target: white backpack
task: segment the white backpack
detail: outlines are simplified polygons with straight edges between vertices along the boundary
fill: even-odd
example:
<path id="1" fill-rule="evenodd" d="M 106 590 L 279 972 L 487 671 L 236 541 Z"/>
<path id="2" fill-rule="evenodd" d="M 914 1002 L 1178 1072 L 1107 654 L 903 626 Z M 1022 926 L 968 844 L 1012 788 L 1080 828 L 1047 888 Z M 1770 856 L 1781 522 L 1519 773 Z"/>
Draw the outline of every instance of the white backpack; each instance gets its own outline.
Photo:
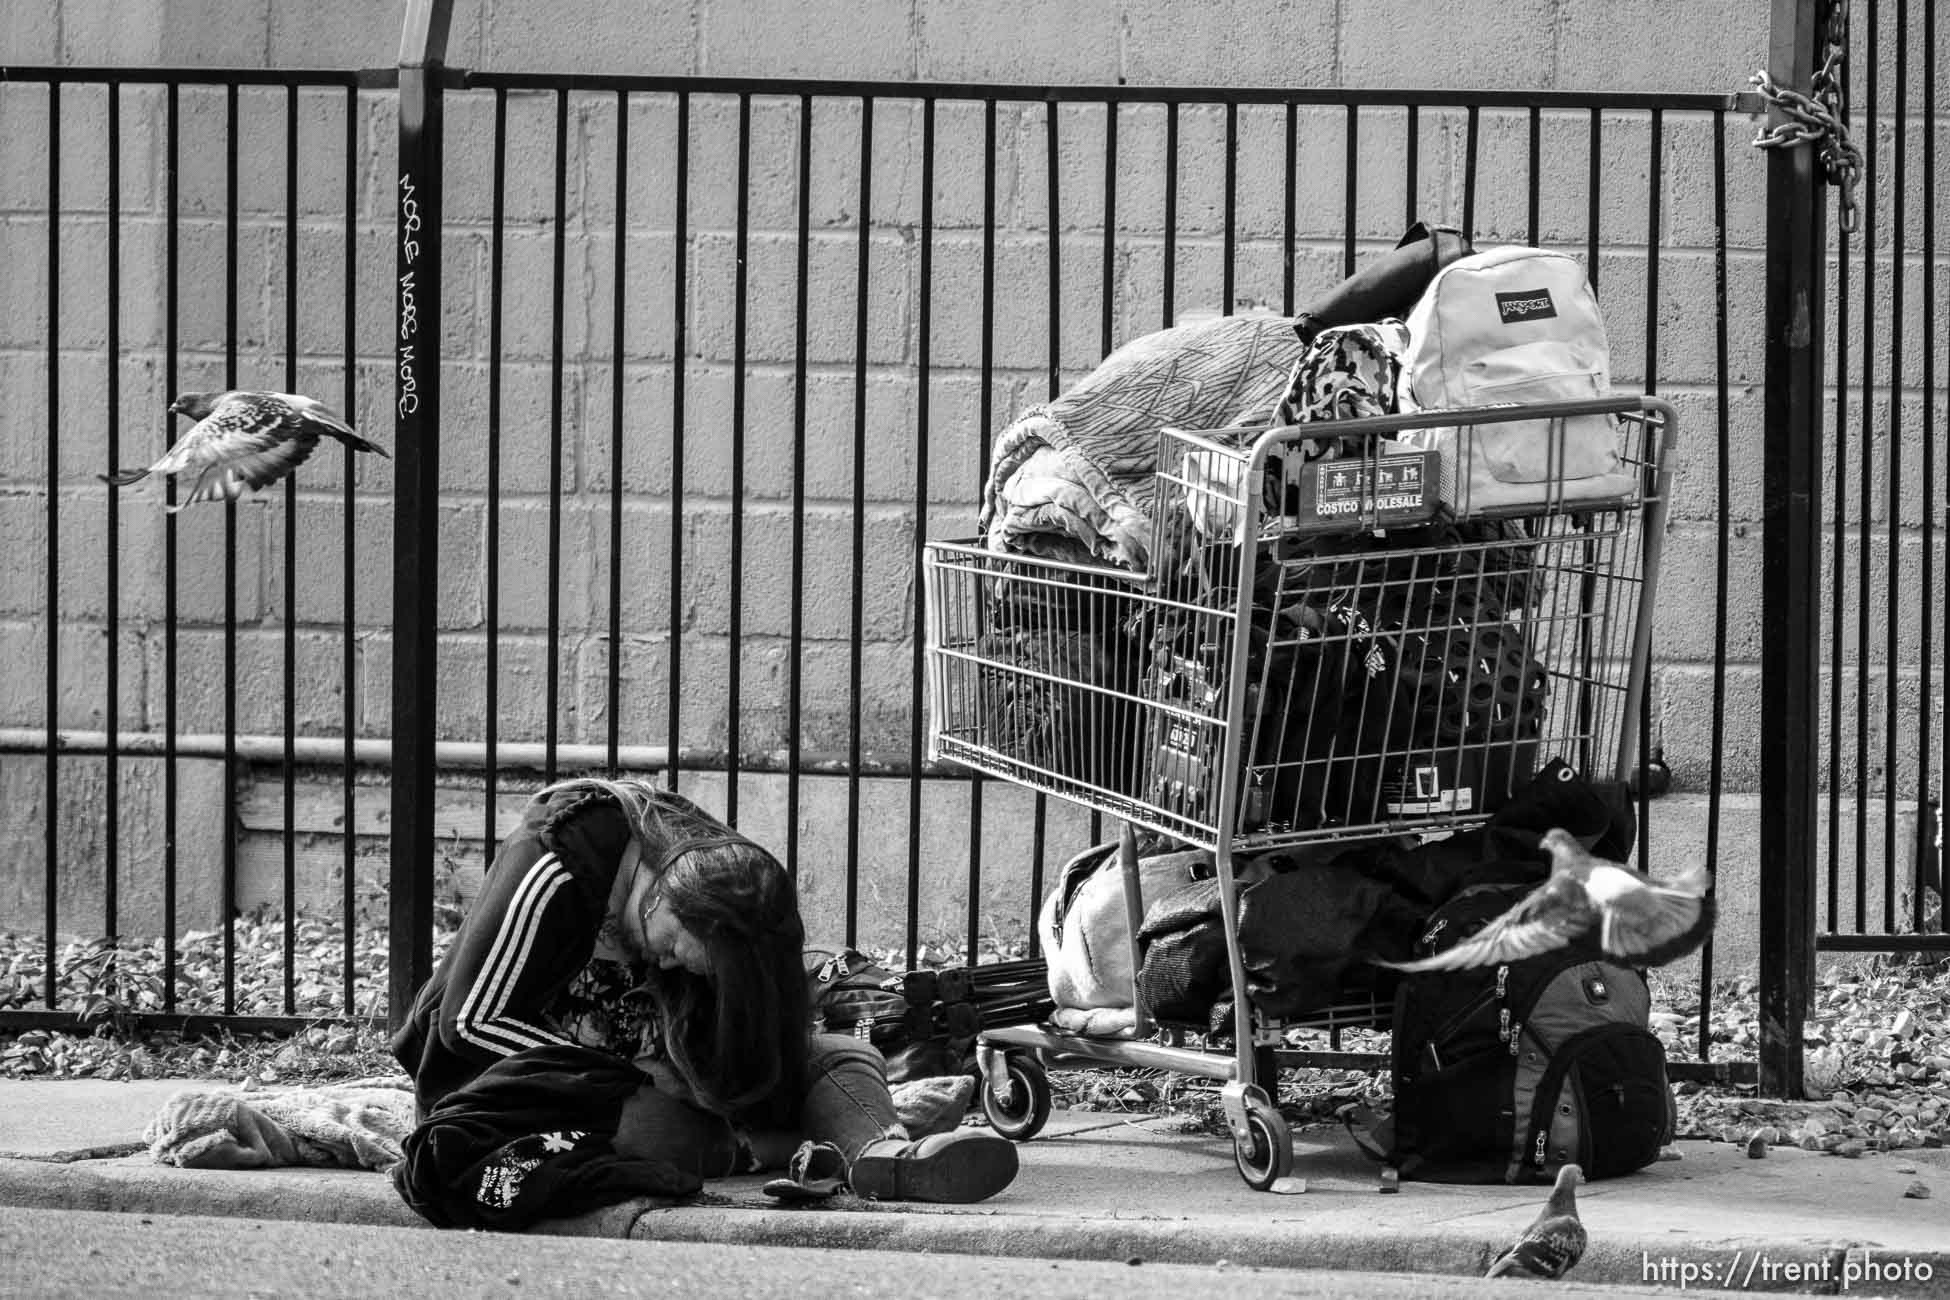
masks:
<path id="1" fill-rule="evenodd" d="M 1588 399 L 1610 394 L 1608 343 L 1602 315 L 1580 262 L 1570 255 L 1515 245 L 1478 252 L 1447 265 L 1432 281 L 1408 317 L 1409 349 L 1402 363 L 1397 399 L 1402 411 Z M 1457 515 L 1542 509 L 1565 503 L 1633 498 L 1638 478 L 1619 456 L 1619 426 L 1607 415 L 1560 420 L 1524 420 L 1403 432 L 1402 439 L 1441 451 L 1440 497 Z"/>

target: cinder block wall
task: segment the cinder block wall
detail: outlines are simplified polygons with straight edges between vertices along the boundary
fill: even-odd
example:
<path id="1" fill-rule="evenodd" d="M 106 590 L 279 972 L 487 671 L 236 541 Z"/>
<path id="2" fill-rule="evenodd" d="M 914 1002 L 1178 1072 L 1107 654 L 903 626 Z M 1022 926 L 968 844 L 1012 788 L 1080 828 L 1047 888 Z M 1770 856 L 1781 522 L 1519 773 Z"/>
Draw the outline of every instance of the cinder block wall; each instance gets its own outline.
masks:
<path id="1" fill-rule="evenodd" d="M 624 743 L 660 743 L 668 731 L 665 684 L 678 646 L 686 744 L 726 744 L 728 675 L 741 674 L 743 748 L 784 748 L 795 464 L 806 497 L 802 745 L 905 755 L 910 741 L 915 538 L 970 532 L 983 436 L 1117 344 L 1164 322 L 1164 109 L 1132 106 L 1119 113 L 1115 236 L 1105 274 L 1105 110 L 1077 105 L 1058 114 L 1059 321 L 1051 322 L 1047 133 L 1042 104 L 1005 105 L 996 113 L 994 369 L 984 392 L 979 282 L 984 222 L 981 108 L 946 100 L 936 110 L 930 284 L 921 284 L 922 110 L 896 99 L 873 110 L 868 237 L 860 241 L 862 113 L 858 100 L 819 100 L 814 113 L 802 460 L 797 454 L 798 101 L 753 99 L 742 469 L 745 573 L 731 576 L 737 103 L 719 95 L 691 99 L 681 281 L 675 203 L 677 104 L 669 95 L 632 98 L 622 188 L 623 352 L 616 374 L 617 106 L 613 95 L 570 96 L 564 133 L 562 383 L 555 387 L 556 101 L 547 92 L 509 95 L 500 272 L 493 258 L 492 95 L 451 94 L 446 196 L 440 722 L 443 739 L 483 736 L 489 558 L 499 564 L 499 735 L 538 740 L 545 730 L 551 472 L 561 472 L 556 722 L 567 742 L 606 737 L 610 662 L 618 655 Z M 233 310 L 237 381 L 344 398 L 361 428 L 391 443 L 395 114 L 386 95 L 299 94 L 296 281 L 287 274 L 284 91 L 239 93 L 237 248 L 227 254 L 224 95 L 187 87 L 178 101 L 176 376 L 165 375 L 168 193 L 161 90 L 121 93 L 119 409 L 109 410 L 105 91 L 62 95 L 57 264 L 49 270 L 49 99 L 43 87 L 0 87 L 0 252 L 11 309 L 0 315 L 0 541 L 0 641 L 11 664 L 46 662 L 48 427 L 59 451 L 59 724 L 102 727 L 108 651 L 117 648 L 121 727 L 159 728 L 171 692 L 182 730 L 216 731 L 225 721 L 225 616 L 235 612 L 237 728 L 274 735 L 284 727 L 284 623 L 296 622 L 295 717 L 303 734 L 339 732 L 349 635 L 356 730 L 389 732 L 390 467 L 363 459 L 348 509 L 335 447 L 301 471 L 291 535 L 281 494 L 238 509 L 233 544 L 218 510 L 192 510 L 177 524 L 175 672 L 163 645 L 164 529 L 159 510 L 126 493 L 112 546 L 98 483 L 112 427 L 130 464 L 167 443 L 166 390 L 222 385 Z M 557 7 L 461 0 L 448 63 L 469 68 L 1063 83 L 1735 91 L 1765 58 L 1767 5 L 1692 7 L 1576 0 L 1292 3 L 729 0 Z M 1756 783 L 1764 165 L 1746 118 L 1726 119 L 1729 407 L 1715 397 L 1713 119 L 1667 114 L 1654 204 L 1645 117 L 1610 113 L 1603 124 L 1598 267 L 1620 386 L 1656 385 L 1687 421 L 1657 629 L 1656 726 L 1683 791 L 1708 783 L 1716 640 L 1726 635 L 1726 787 Z M 370 0 L 307 6 L 199 0 L 57 1 L 0 16 L 0 55 L 7 63 L 388 66 L 397 55 L 397 5 Z M 1361 258 L 1389 248 L 1408 215 L 1462 219 L 1462 114 L 1419 113 L 1414 194 L 1404 186 L 1405 113 L 1364 111 L 1352 238 Z M 1197 105 L 1180 111 L 1174 307 L 1221 307 L 1225 114 Z M 1234 307 L 1283 305 L 1284 116 L 1240 111 Z M 1299 301 L 1340 277 L 1348 224 L 1342 109 L 1301 109 L 1293 278 Z M 1527 115 L 1483 114 L 1475 218 L 1480 243 L 1526 241 Z M 1550 114 L 1541 122 L 1539 240 L 1585 251 L 1589 121 Z M 1851 505 L 1844 565 L 1865 545 L 1874 591 L 1895 548 L 1914 583 L 1922 510 L 1912 475 L 1907 493 Z M 1852 610 L 1841 651 L 1879 702 L 1893 666 L 1901 698 L 1915 699 L 1918 645 L 1856 647 Z M 905 793 L 871 797 L 863 866 L 905 870 Z M 45 677 L 38 669 L 0 679 L 0 725 L 43 726 Z M 1715 617 L 1721 415 L 1732 511 L 1727 619 Z M 1912 356 L 1903 393 L 1903 461 L 1917 465 L 1921 402 Z M 489 376 L 499 376 L 499 508 L 488 510 Z M 1898 791 L 1914 788 L 1914 706 L 1899 716 Z M 1647 346 L 1648 230 L 1658 223 L 1656 345 Z M 46 370 L 51 284 L 61 347 L 52 417 Z M 924 307 L 929 361 L 925 469 L 917 420 Z M 1878 710 L 1862 776 L 1873 791 L 1885 781 Z M 862 503 L 861 609 L 852 610 L 855 499 Z M 349 309 L 343 225 L 349 183 L 356 230 Z M 620 641 L 610 639 L 610 564 L 621 564 Z M 103 635 L 110 570 L 121 584 L 116 635 Z M 808 855 L 838 853 L 824 823 L 806 826 Z M 613 492 L 614 407 L 622 411 L 621 493 Z M 344 537 L 352 537 L 352 628 L 346 631 Z M 1891 448 L 1876 440 L 1868 476 L 1885 482 Z M 672 537 L 682 539 L 685 581 L 671 593 Z M 1832 776 L 1853 785 L 1856 750 L 1845 745 Z M 620 500 L 622 548 L 609 555 L 611 502 Z M 1905 307 L 1911 351 L 1922 336 L 1915 294 Z M 40 781 L 38 760 L 7 760 L 23 783 Z M 24 812 L 8 814 L 9 836 L 39 836 Z M 1869 314 L 1857 275 L 1849 332 Z"/>

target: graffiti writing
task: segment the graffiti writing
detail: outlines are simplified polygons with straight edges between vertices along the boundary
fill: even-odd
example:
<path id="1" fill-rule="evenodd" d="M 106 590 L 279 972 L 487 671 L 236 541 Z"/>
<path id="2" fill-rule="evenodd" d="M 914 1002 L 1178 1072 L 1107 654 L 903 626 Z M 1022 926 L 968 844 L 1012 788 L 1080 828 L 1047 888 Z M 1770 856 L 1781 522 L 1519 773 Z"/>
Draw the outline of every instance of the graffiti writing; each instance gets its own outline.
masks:
<path id="1" fill-rule="evenodd" d="M 398 305 L 397 412 L 402 418 L 416 412 L 419 404 L 413 340 L 419 329 L 418 304 L 413 266 L 419 256 L 420 244 L 416 237 L 421 229 L 422 221 L 417 191 L 409 172 L 400 176 L 400 262 L 405 271 L 399 276 Z"/>

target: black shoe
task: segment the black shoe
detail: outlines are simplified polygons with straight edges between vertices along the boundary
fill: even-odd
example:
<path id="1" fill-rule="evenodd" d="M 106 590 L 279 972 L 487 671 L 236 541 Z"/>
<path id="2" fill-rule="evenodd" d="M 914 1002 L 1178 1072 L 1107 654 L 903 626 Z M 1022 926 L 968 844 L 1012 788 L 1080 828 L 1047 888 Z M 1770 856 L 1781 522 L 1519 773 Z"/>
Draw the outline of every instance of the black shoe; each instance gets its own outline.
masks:
<path id="1" fill-rule="evenodd" d="M 960 1204 L 982 1201 L 1007 1188 L 1020 1168 L 1016 1144 L 986 1129 L 960 1128 L 909 1142 L 892 1139 L 871 1143 L 852 1163 L 848 1182 L 856 1195 L 878 1199 Z"/>

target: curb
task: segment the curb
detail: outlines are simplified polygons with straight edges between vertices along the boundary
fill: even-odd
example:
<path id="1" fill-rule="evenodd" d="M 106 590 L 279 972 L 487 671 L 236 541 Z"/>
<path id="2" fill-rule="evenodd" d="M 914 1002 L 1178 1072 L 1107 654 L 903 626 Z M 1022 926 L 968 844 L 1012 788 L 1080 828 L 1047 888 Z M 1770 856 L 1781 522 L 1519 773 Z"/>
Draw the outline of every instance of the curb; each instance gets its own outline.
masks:
<path id="1" fill-rule="evenodd" d="M 67 1163 L 0 1158 L 0 1206 L 242 1218 L 384 1226 L 429 1226 L 401 1201 L 388 1179 L 366 1171 L 286 1168 L 249 1171 L 186 1170 L 154 1163 L 146 1157 Z"/>
<path id="2" fill-rule="evenodd" d="M 749 1199 L 717 1195 L 687 1206 L 640 1199 L 535 1227 L 537 1234 L 656 1241 L 1080 1260 L 1215 1264 L 1284 1269 L 1479 1276 L 1506 1242 L 1507 1228 L 1476 1230 L 1435 1225 L 1416 1234 L 1307 1229 L 1303 1221 L 1239 1222 L 1182 1217 L 1078 1218 L 1003 1210 L 898 1206 L 777 1208 L 755 1194 Z M 75 1163 L 0 1159 L 0 1206 L 285 1220 L 430 1229 L 398 1199 L 389 1180 L 366 1171 L 291 1169 L 212 1171 L 176 1169 L 140 1157 Z M 1808 1235 L 1737 1241 L 1595 1239 L 1571 1279 L 1580 1283 L 1619 1286 L 1725 1287 L 1754 1292 L 1831 1294 L 1865 1292 L 1950 1299 L 1950 1250 L 1884 1256 L 1875 1243 L 1839 1242 Z"/>
<path id="3" fill-rule="evenodd" d="M 1500 1231 L 1496 1236 L 1436 1228 L 1416 1237 L 1336 1230 L 1312 1231 L 1285 1225 L 1271 1234 L 1261 1225 L 1158 1218 L 1063 1220 L 1048 1216 L 994 1212 L 986 1214 L 802 1208 L 794 1210 L 694 1207 L 648 1208 L 637 1216 L 627 1235 L 636 1240 L 1036 1258 L 1210 1265 L 1222 1262 L 1241 1267 L 1479 1277 L 1508 1242 Z M 1732 1288 L 1755 1293 L 1833 1294 L 1873 1288 L 1873 1293 L 1950 1299 L 1950 1250 L 1885 1256 L 1873 1243 L 1846 1243 L 1784 1237 L 1765 1242 L 1638 1240 L 1594 1241 L 1570 1279 L 1581 1284 L 1632 1287 Z"/>

